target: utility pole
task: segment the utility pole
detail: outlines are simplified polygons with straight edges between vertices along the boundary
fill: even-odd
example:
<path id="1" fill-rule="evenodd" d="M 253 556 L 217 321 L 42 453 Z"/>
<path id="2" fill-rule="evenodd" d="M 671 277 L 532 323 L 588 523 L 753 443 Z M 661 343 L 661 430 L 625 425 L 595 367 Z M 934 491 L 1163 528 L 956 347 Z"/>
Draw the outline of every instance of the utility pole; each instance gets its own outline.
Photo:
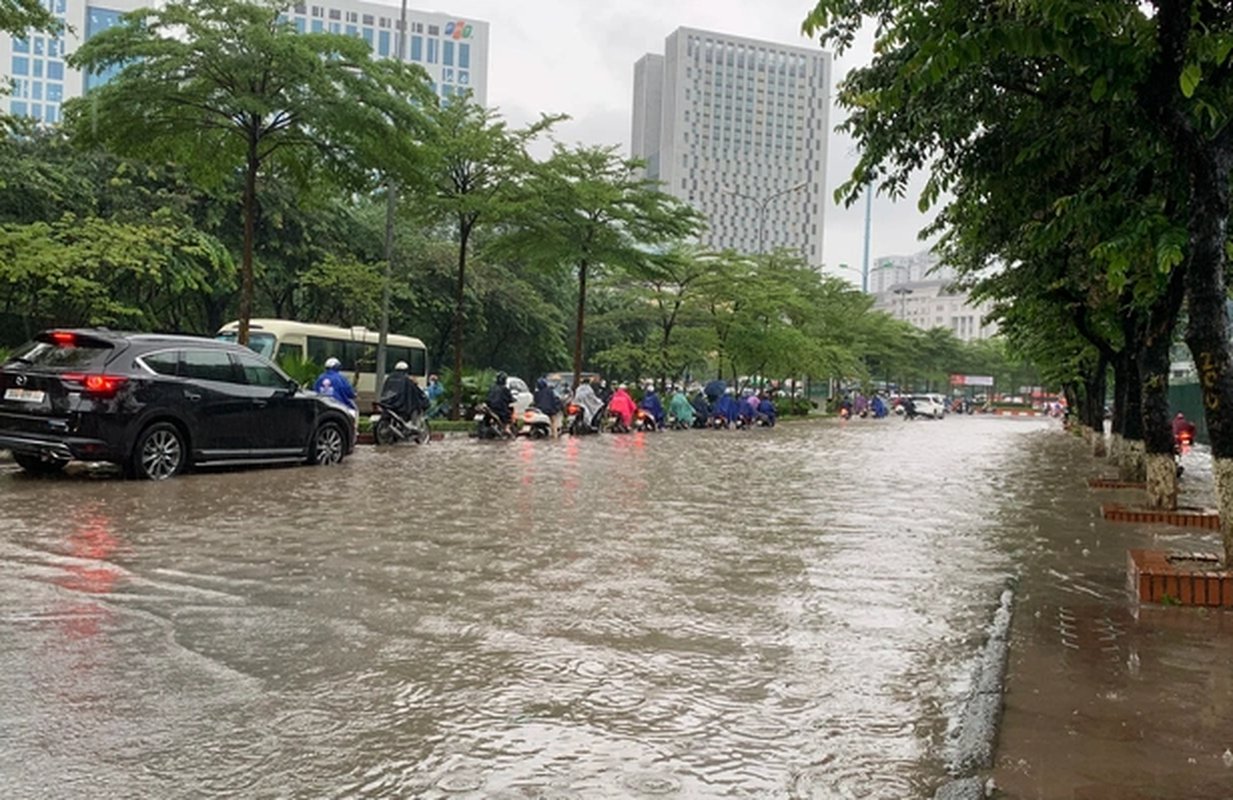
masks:
<path id="1" fill-rule="evenodd" d="M 385 235 L 385 260 L 382 296 L 382 305 L 376 361 L 376 381 L 375 392 L 379 398 L 386 374 L 392 275 L 394 256 L 394 232 L 397 203 L 397 188 L 393 175 L 387 175 L 387 201 Z M 407 0 L 402 0 L 400 24 L 396 39 L 397 58 L 401 62 L 405 62 L 405 55 Z"/>

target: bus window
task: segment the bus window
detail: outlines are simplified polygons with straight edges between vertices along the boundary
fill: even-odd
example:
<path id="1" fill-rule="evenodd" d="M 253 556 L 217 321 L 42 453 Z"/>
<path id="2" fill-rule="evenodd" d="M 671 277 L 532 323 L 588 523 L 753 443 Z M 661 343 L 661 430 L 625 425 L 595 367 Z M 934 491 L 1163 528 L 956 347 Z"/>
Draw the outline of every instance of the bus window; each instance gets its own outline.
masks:
<path id="1" fill-rule="evenodd" d="M 422 348 L 415 348 L 389 345 L 387 349 L 387 362 L 391 370 L 393 364 L 403 361 L 409 364 L 409 373 L 418 376 L 422 376 L 427 374 L 426 350 Z"/>
<path id="2" fill-rule="evenodd" d="M 278 347 L 278 362 L 280 363 L 287 359 L 292 359 L 296 361 L 304 361 L 303 347 L 298 344 L 281 343 Z"/>

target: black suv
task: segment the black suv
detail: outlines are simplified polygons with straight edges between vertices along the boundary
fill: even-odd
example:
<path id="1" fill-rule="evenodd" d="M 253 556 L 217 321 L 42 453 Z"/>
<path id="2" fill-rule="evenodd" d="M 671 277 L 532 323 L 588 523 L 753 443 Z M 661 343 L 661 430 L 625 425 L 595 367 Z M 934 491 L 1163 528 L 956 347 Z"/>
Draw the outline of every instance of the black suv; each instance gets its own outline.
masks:
<path id="1" fill-rule="evenodd" d="M 70 459 L 116 462 L 130 478 L 166 479 L 193 465 L 228 462 L 302 461 L 318 464 L 337 464 L 354 449 L 355 423 L 348 409 L 334 400 L 304 391 L 277 367 L 248 348 L 231 343 L 188 336 L 114 332 L 104 329 L 47 330 L 14 352 L 0 367 L 0 449 L 8 449 L 23 470 L 38 473 L 59 471 Z"/>

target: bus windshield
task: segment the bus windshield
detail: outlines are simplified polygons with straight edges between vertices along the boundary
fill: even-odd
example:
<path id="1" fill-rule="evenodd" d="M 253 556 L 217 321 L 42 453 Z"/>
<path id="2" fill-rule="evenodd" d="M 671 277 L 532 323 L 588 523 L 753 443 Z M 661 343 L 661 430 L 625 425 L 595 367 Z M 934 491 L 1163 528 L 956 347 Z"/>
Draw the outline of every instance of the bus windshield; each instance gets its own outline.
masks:
<path id="1" fill-rule="evenodd" d="M 259 354 L 271 360 L 275 357 L 276 338 L 273 334 L 250 331 L 248 347 Z M 217 334 L 216 339 L 234 343 L 238 338 L 238 333 L 233 331 L 224 331 Z"/>

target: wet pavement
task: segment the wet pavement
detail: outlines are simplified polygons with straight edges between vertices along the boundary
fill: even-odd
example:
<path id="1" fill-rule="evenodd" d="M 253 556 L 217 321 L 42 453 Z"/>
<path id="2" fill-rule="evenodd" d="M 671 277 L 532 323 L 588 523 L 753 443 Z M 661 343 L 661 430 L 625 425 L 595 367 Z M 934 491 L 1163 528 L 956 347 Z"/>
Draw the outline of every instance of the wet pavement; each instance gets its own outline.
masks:
<path id="1" fill-rule="evenodd" d="M 1107 522 L 1100 518 L 1100 501 L 1142 504 L 1142 493 L 1131 490 L 1089 490 L 1080 508 L 1071 504 L 1088 476 L 1116 477 L 1105 461 L 1090 458 L 1079 441 L 1065 437 L 1039 445 L 1054 452 L 1052 469 L 1024 476 L 1018 492 L 1023 516 L 1036 520 L 1037 529 L 1024 542 L 1010 647 L 1006 695 L 993 779 L 1001 797 L 1049 800 L 1143 800 L 1160 798 L 1228 800 L 1233 797 L 1233 611 L 1135 604 L 1128 588 L 1125 550 L 1135 548 L 1221 553 L 1219 532 L 1155 524 Z M 1210 508 L 1214 498 L 1208 451 L 1201 446 L 1186 454 L 1180 505 Z"/>
<path id="2" fill-rule="evenodd" d="M 1100 468 L 1054 421 L 967 417 L 917 422 L 856 420 L 784 424 L 771 431 L 675 433 L 487 444 L 455 436 L 423 447 L 364 448 L 338 469 L 286 468 L 202 473 L 151 485 L 86 472 L 37 481 L 0 462 L 0 783 L 12 797 L 927 798 L 946 780 L 949 751 L 1001 591 L 1017 576 L 1006 709 L 993 781 L 1012 797 L 1230 797 L 1233 773 L 1220 759 L 1232 729 L 1228 614 L 1134 607 L 1125 592 L 1125 548 L 1210 544 L 1207 533 L 1103 522 L 1086 479 Z M 1208 478 L 1196 458 L 1187 479 L 1197 493 Z"/>

